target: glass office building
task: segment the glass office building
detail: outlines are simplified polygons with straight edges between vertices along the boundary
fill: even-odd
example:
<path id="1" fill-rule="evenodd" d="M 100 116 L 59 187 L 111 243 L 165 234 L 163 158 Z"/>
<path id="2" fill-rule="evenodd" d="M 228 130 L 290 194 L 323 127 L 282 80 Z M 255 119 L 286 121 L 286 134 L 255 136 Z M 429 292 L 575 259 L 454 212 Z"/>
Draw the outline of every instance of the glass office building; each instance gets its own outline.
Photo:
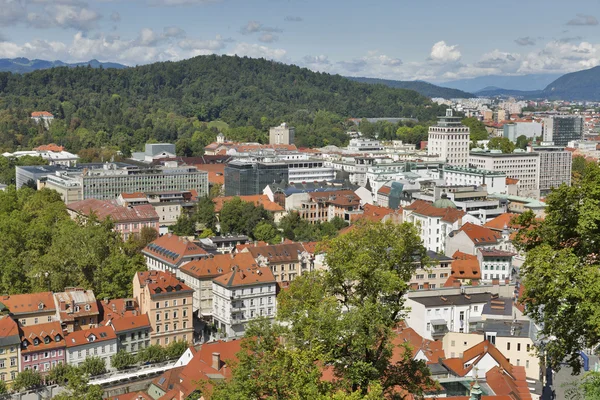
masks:
<path id="1" fill-rule="evenodd" d="M 225 196 L 236 196 L 261 194 L 267 185 L 275 183 L 288 182 L 289 176 L 288 167 L 287 163 L 277 162 L 270 163 L 268 162 L 254 162 L 250 161 L 234 160 L 225 167 L 224 176 Z"/>

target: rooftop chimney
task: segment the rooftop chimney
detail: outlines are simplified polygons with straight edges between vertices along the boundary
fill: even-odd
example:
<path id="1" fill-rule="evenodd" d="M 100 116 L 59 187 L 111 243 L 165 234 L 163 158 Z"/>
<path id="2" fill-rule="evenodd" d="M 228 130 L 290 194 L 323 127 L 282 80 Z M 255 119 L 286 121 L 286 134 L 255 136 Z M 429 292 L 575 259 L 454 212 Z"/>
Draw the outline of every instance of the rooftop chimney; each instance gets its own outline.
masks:
<path id="1" fill-rule="evenodd" d="M 215 352 L 213 353 L 212 354 L 212 368 L 218 371 L 220 368 L 220 353 Z"/>

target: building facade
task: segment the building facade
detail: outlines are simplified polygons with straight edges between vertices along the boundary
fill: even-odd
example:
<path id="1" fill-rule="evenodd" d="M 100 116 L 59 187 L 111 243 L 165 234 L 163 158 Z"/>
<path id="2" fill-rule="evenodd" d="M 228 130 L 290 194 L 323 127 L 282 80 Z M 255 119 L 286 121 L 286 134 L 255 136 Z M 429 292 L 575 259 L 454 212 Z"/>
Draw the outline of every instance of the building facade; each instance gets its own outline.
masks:
<path id="1" fill-rule="evenodd" d="M 427 255 L 432 264 L 424 267 L 418 267 L 409 282 L 411 290 L 424 290 L 435 289 L 443 287 L 450 277 L 452 258 L 436 253 L 429 250 Z"/>
<path id="2" fill-rule="evenodd" d="M 233 196 L 262 194 L 264 188 L 270 184 L 285 182 L 289 182 L 289 174 L 288 163 L 284 162 L 260 162 L 241 160 L 233 160 L 224 168 L 224 176 L 225 196 Z"/>
<path id="3" fill-rule="evenodd" d="M 556 146 L 566 147 L 570 141 L 583 139 L 583 132 L 584 124 L 583 117 L 570 115 L 568 116 L 555 116 L 544 118 L 543 137 L 543 142 L 552 142 Z"/>
<path id="4" fill-rule="evenodd" d="M 242 337 L 245 332 L 245 324 L 252 319 L 259 317 L 265 317 L 272 320 L 276 313 L 276 285 L 275 278 L 269 268 L 251 268 L 241 269 L 236 267 L 233 271 L 213 280 L 213 318 L 216 325 L 226 337 Z"/>
<path id="5" fill-rule="evenodd" d="M 140 312 L 148 315 L 152 327 L 151 334 L 151 343 L 164 346 L 175 341 L 191 342 L 193 338 L 193 289 L 182 282 L 172 273 L 159 271 L 146 271 L 135 274 L 133 281 L 133 293 L 140 307 Z"/>
<path id="6" fill-rule="evenodd" d="M 540 194 L 544 195 L 550 192 L 553 188 L 557 188 L 564 183 L 569 186 L 571 185 L 572 161 L 572 152 L 566 151 L 563 147 L 555 146 L 536 146 L 531 149 L 539 154 L 540 165 L 539 170 L 539 184 Z"/>
<path id="7" fill-rule="evenodd" d="M 450 186 L 461 186 L 465 185 L 480 186 L 485 185 L 488 194 L 496 193 L 503 194 L 507 194 L 506 175 L 504 172 L 496 171 L 491 171 L 474 168 L 463 167 L 459 167 L 447 165 L 448 166 L 444 166 L 440 174 L 440 178 L 444 179 L 445 183 Z"/>
<path id="8" fill-rule="evenodd" d="M 60 322 L 53 322 L 43 324 L 21 327 L 21 362 L 20 371 L 28 370 L 30 369 L 44 374 L 57 365 L 62 364 L 66 362 L 66 342 Z"/>
<path id="9" fill-rule="evenodd" d="M 94 293 L 90 290 L 86 290 L 79 288 L 67 288 L 64 292 L 54 293 L 54 297 L 57 308 L 57 320 L 61 321 L 61 326 L 69 332 L 90 329 L 96 327 L 99 322 L 99 310 Z"/>
<path id="10" fill-rule="evenodd" d="M 295 127 L 290 127 L 285 123 L 283 123 L 279 126 L 270 128 L 269 133 L 269 144 L 274 145 L 278 145 L 282 144 L 289 145 L 294 144 L 295 138 Z"/>
<path id="11" fill-rule="evenodd" d="M 0 320 L 0 380 L 9 383 L 13 381 L 19 371 L 20 347 L 21 342 L 18 324 L 9 316 L 3 316 Z"/>
<path id="12" fill-rule="evenodd" d="M 48 323 L 53 322 L 58 320 L 56 312 L 57 310 L 54 301 L 54 297 L 52 292 L 42 292 L 40 293 L 9 295 L 2 296 L 0 302 L 12 317 L 22 326 L 28 326 Z"/>
<path id="13" fill-rule="evenodd" d="M 198 245 L 187 238 L 179 236 L 169 233 L 159 237 L 144 248 L 142 252 L 146 260 L 147 269 L 149 270 L 170 272 L 179 275 L 178 269 L 184 264 L 191 261 L 197 260 L 203 257 L 207 257 L 208 253 Z"/>
<path id="14" fill-rule="evenodd" d="M 241 251 L 245 252 L 249 252 L 257 263 L 259 267 L 269 267 L 274 277 L 277 282 L 288 282 L 303 274 L 313 270 L 313 258 L 300 243 L 283 243 L 283 244 L 253 247 L 248 247 Z"/>
<path id="15" fill-rule="evenodd" d="M 462 124 L 460 117 L 454 117 L 451 109 L 447 109 L 445 117 L 439 117 L 438 124 L 429 128 L 428 145 L 428 155 L 432 156 L 436 155 L 449 165 L 458 166 L 467 166 L 469 161 L 470 129 Z"/>
<path id="16" fill-rule="evenodd" d="M 469 164 L 475 168 L 504 173 L 506 177 L 519 179 L 519 187 L 522 192 L 520 196 L 527 196 L 536 198 L 539 197 L 539 182 L 540 160 L 539 153 L 531 152 L 518 152 L 505 154 L 496 149 L 489 152 L 471 152 L 469 156 Z"/>
<path id="17" fill-rule="evenodd" d="M 141 350 L 149 346 L 151 341 L 150 336 L 151 326 L 149 318 L 147 314 L 143 314 L 141 315 L 124 317 L 115 319 L 110 323 L 114 331 L 117 338 L 117 351 L 122 350 L 132 354 L 136 354 Z"/>
<path id="18" fill-rule="evenodd" d="M 95 328 L 84 331 L 79 331 L 68 334 L 65 339 L 66 343 L 67 355 L 66 361 L 71 365 L 76 367 L 83 363 L 87 357 L 98 357 L 104 360 L 107 369 L 111 369 L 111 357 L 117 353 L 117 337 L 112 327 L 108 326 L 100 326 Z"/>

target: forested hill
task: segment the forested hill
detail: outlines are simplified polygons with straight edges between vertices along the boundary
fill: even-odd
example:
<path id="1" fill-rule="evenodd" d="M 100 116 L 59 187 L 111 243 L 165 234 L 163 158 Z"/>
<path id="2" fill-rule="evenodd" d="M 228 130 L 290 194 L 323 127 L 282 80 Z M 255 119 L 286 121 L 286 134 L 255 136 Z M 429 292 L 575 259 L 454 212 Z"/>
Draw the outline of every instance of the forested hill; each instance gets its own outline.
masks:
<path id="1" fill-rule="evenodd" d="M 361 83 L 380 84 L 393 88 L 397 88 L 413 90 L 425 96 L 432 98 L 443 98 L 447 99 L 458 98 L 473 98 L 478 97 L 473 94 L 465 92 L 461 90 L 438 86 L 424 81 L 403 81 L 361 77 L 349 77 L 347 78 Z"/>
<path id="2" fill-rule="evenodd" d="M 175 142 L 182 137 L 194 142 L 194 134 L 203 128 L 202 122 L 220 120 L 230 125 L 234 139 L 262 140 L 269 126 L 285 121 L 297 125 L 298 145 L 313 146 L 342 143 L 345 137 L 343 122 L 349 117 L 415 117 L 422 121 L 432 120 L 442 112 L 441 108 L 414 91 L 357 83 L 340 76 L 313 72 L 307 69 L 260 59 L 210 55 L 177 62 L 165 62 L 125 69 L 59 68 L 35 71 L 24 75 L 0 73 L 0 148 L 28 147 L 51 140 L 63 143 L 72 150 L 110 144 L 127 151 L 130 147 L 139 148 L 148 140 Z M 34 110 L 48 110 L 57 117 L 49 132 L 42 132 L 28 121 L 27 115 Z M 211 139 L 205 134 L 203 141 Z"/>

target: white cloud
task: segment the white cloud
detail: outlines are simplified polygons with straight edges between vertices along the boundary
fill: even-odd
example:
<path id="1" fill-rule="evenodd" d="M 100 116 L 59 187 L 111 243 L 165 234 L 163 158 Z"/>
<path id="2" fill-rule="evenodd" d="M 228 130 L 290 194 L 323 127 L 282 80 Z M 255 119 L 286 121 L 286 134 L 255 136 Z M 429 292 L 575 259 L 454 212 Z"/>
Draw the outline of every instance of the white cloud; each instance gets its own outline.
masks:
<path id="1" fill-rule="evenodd" d="M 447 45 L 445 41 L 439 41 L 433 45 L 430 55 L 430 60 L 437 62 L 443 63 L 452 62 L 458 62 L 461 58 L 461 53 L 458 49 L 458 45 Z"/>
<path id="2" fill-rule="evenodd" d="M 271 33 L 263 33 L 258 39 L 260 42 L 265 43 L 270 43 L 274 42 L 278 40 L 278 36 L 275 35 Z"/>
<path id="3" fill-rule="evenodd" d="M 183 38 L 187 36 L 186 31 L 178 27 L 173 26 L 164 28 L 164 30 L 163 34 L 165 37 L 174 38 Z"/>
<path id="4" fill-rule="evenodd" d="M 240 29 L 240 32 L 245 35 L 256 33 L 268 33 L 281 32 L 281 29 L 277 28 L 269 27 L 265 26 L 258 21 L 253 20 L 250 21 L 244 26 Z"/>
<path id="5" fill-rule="evenodd" d="M 243 42 L 241 42 L 236 44 L 236 45 L 230 53 L 231 55 L 246 56 L 256 58 L 264 58 L 278 61 L 282 61 L 286 59 L 287 51 L 283 49 L 276 49 L 256 44 L 252 44 Z"/>
<path id="6" fill-rule="evenodd" d="M 576 26 L 594 26 L 599 24 L 599 22 L 597 18 L 593 16 L 589 15 L 581 14 L 577 14 L 577 17 L 567 22 L 567 25 Z"/>
<path id="7" fill-rule="evenodd" d="M 75 0 L 34 0 L 30 1 L 22 0 L 0 0 L 0 23 L 4 26 L 18 25 L 21 24 L 32 27 L 44 29 L 49 28 L 61 28 L 81 30 L 88 30 L 95 27 L 96 22 L 102 17 L 99 13 L 89 8 L 86 3 Z"/>
<path id="8" fill-rule="evenodd" d="M 221 50 L 225 48 L 227 43 L 231 40 L 225 39 L 219 35 L 217 35 L 214 39 L 209 40 L 189 39 L 184 39 L 178 42 L 179 47 L 184 50 L 190 50 L 196 52 L 201 52 L 197 54 L 199 54 L 205 51 L 213 52 Z"/>

